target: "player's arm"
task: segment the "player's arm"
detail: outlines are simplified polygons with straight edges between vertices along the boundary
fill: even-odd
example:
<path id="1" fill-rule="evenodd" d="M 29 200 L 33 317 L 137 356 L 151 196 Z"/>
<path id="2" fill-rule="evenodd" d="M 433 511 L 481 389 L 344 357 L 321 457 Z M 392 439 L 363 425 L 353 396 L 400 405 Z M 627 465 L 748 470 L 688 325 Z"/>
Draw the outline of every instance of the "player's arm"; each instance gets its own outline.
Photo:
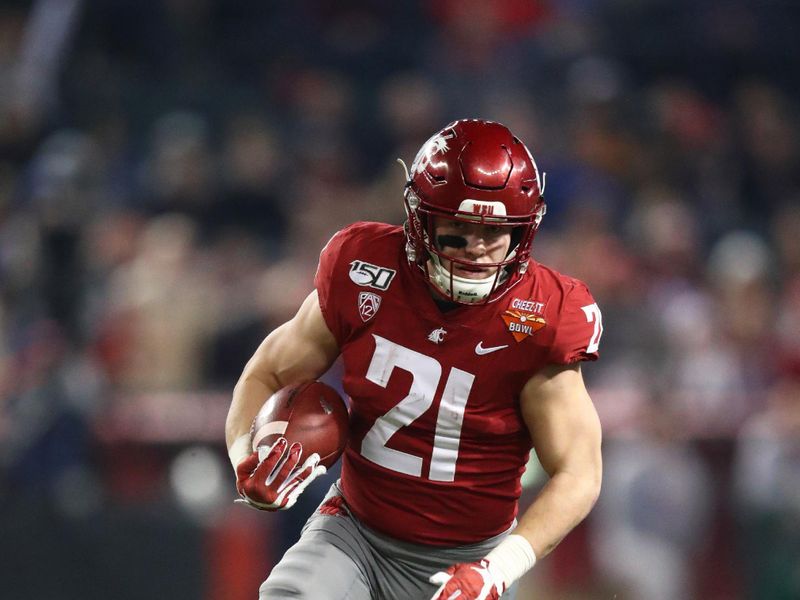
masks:
<path id="1" fill-rule="evenodd" d="M 602 478 L 601 427 L 597 413 L 586 389 L 579 363 L 570 366 L 556 365 L 549 366 L 529 380 L 522 392 L 521 399 L 522 414 L 530 433 L 539 461 L 550 478 L 536 499 L 521 517 L 514 533 L 526 538 L 538 558 L 545 557 L 588 514 L 599 496 Z"/>
<path id="2" fill-rule="evenodd" d="M 520 518 L 517 528 L 481 562 L 454 566 L 446 573 L 437 573 L 431 581 L 442 586 L 433 598 L 449 598 L 449 594 L 461 591 L 464 600 L 484 600 L 495 599 L 516 580 L 532 567 L 536 560 L 548 554 L 590 511 L 599 496 L 602 476 L 601 429 L 598 417 L 584 384 L 579 364 L 565 366 L 552 364 L 530 379 L 523 389 L 521 396 L 522 415 L 529 430 L 540 462 L 549 476 L 549 480 L 536 499 Z"/>
<path id="3" fill-rule="evenodd" d="M 235 387 L 225 426 L 226 442 L 231 462 L 237 475 L 237 489 L 245 501 L 258 508 L 273 509 L 288 508 L 308 483 L 318 474 L 324 472 L 324 467 L 309 463 L 310 456 L 299 470 L 295 470 L 302 450 L 297 444 L 287 449 L 286 441 L 280 438 L 263 460 L 253 452 L 250 443 L 250 429 L 253 418 L 269 396 L 287 385 L 318 377 L 327 370 L 339 354 L 339 348 L 322 315 L 316 291 L 313 291 L 305 300 L 294 317 L 268 335 L 246 365 Z M 268 478 L 272 487 L 263 485 Z"/>

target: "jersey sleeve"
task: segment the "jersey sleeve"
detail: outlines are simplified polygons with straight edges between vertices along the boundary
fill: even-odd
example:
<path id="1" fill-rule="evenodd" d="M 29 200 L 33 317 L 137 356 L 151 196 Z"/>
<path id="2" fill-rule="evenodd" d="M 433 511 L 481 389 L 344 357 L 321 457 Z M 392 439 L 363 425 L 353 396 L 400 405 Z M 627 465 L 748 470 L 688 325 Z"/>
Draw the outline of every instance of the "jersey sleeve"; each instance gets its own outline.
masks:
<path id="1" fill-rule="evenodd" d="M 337 309 L 337 301 L 340 294 L 336 286 L 337 280 L 336 273 L 341 267 L 343 245 L 347 237 L 348 229 L 343 229 L 334 234 L 322 250 L 314 280 L 320 306 L 326 324 L 340 345 L 347 338 L 349 330 L 346 320 L 342 318 L 342 311 Z"/>
<path id="2" fill-rule="evenodd" d="M 550 355 L 550 363 L 561 364 L 571 364 L 576 362 L 596 360 L 599 356 L 599 344 L 603 329 L 601 311 L 585 284 L 577 280 L 573 280 L 573 285 L 566 290 Z"/>

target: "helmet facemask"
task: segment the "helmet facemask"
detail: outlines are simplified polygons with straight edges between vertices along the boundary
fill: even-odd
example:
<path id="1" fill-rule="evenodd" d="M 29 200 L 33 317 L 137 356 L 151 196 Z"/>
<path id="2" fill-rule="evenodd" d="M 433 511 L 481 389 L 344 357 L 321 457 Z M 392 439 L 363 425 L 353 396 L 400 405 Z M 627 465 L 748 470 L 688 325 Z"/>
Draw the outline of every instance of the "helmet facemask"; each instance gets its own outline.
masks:
<path id="1" fill-rule="evenodd" d="M 437 294 L 447 300 L 461 304 L 484 304 L 494 301 L 519 281 L 527 268 L 532 240 L 545 209 L 543 202 L 538 213 L 533 219 L 526 217 L 512 218 L 464 212 L 452 212 L 430 207 L 421 202 L 411 186 L 406 186 L 405 205 L 408 219 L 405 225 L 408 258 L 422 270 Z M 453 256 L 447 252 L 447 247 L 454 245 L 441 243 L 442 236 L 437 237 L 435 229 L 436 216 L 449 221 L 497 227 L 507 230 L 510 237 L 508 250 L 503 258 L 496 262 L 480 262 L 461 257 Z M 459 276 L 454 272 L 453 265 L 495 271 L 484 278 L 471 278 Z"/>

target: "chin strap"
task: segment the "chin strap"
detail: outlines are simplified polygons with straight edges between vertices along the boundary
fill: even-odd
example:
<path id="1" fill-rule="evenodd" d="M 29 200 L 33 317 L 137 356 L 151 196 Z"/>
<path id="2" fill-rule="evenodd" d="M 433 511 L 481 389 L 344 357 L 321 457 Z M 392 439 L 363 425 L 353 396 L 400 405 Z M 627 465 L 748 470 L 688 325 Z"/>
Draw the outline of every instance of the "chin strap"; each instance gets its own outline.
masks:
<path id="1" fill-rule="evenodd" d="M 451 291 L 453 299 L 460 302 L 475 303 L 485 300 L 496 286 L 504 280 L 503 274 L 496 283 L 497 273 L 482 279 L 471 279 L 452 274 L 443 267 L 437 255 L 431 255 L 429 269 L 431 282 L 445 295 L 450 296 Z"/>
<path id="2" fill-rule="evenodd" d="M 401 165 L 404 170 L 405 174 L 406 184 L 407 186 L 410 182 L 411 184 L 411 179 L 410 175 L 409 170 L 406 164 L 401 158 L 397 158 L 396 161 L 397 162 Z"/>

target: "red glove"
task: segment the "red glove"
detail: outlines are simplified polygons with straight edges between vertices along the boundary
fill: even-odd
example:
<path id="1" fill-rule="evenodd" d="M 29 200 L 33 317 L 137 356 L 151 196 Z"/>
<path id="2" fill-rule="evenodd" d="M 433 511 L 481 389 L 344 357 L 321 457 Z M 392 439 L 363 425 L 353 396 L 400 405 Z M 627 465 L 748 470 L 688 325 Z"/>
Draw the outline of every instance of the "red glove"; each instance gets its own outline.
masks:
<path id="1" fill-rule="evenodd" d="M 504 585 L 496 581 L 488 569 L 489 561 L 484 558 L 477 562 L 455 564 L 443 572 L 439 572 L 430 577 L 429 581 L 440 586 L 430 600 L 499 600 L 500 595 L 505 591 Z"/>
<path id="2" fill-rule="evenodd" d="M 301 466 L 297 467 L 302 453 L 301 443 L 294 443 L 287 451 L 288 441 L 281 437 L 264 453 L 262 448 L 262 459 L 257 452 L 253 452 L 236 465 L 236 486 L 241 499 L 237 500 L 260 510 L 274 511 L 287 509 L 293 506 L 302 491 L 317 477 L 325 473 L 327 468 L 319 464 L 320 456 L 315 453 L 309 456 Z"/>

